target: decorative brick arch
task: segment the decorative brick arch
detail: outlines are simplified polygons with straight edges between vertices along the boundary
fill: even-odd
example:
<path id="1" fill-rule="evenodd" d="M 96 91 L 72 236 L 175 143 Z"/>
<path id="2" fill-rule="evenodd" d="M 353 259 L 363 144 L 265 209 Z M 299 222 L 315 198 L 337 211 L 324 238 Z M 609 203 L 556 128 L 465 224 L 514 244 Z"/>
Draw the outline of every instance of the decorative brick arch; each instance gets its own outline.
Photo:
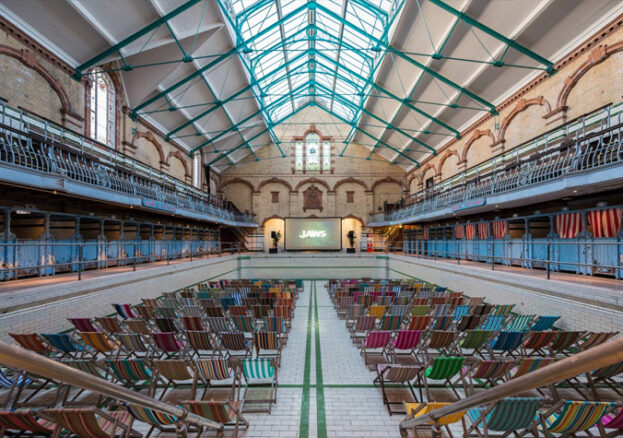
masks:
<path id="1" fill-rule="evenodd" d="M 342 217 L 342 219 L 355 219 L 359 221 L 364 227 L 366 225 L 365 221 L 361 218 L 352 214 L 348 214 L 348 215 Z"/>
<path id="2" fill-rule="evenodd" d="M 191 178 L 191 175 L 190 170 L 186 161 L 180 151 L 173 151 L 168 153 L 165 164 L 170 165 L 169 161 L 171 157 L 174 157 L 178 159 L 182 164 L 185 170 L 185 178 Z"/>
<path id="3" fill-rule="evenodd" d="M 480 138 L 484 136 L 489 136 L 492 142 L 490 146 L 492 146 L 496 143 L 495 137 L 491 130 L 481 130 L 475 129 L 473 133 L 472 137 L 467 141 L 463 149 L 459 163 L 467 163 L 467 154 L 473 143 Z"/>
<path id="4" fill-rule="evenodd" d="M 314 177 L 312 177 L 299 182 L 295 187 L 295 191 L 299 191 L 300 187 L 304 186 L 302 185 L 313 183 L 318 184 L 323 186 L 328 190 L 326 191 L 331 191 L 331 189 L 329 185 L 324 181 Z"/>
<path id="5" fill-rule="evenodd" d="M 576 86 L 578 82 L 590 69 L 604 61 L 614 54 L 623 50 L 623 40 L 610 46 L 606 45 L 601 45 L 595 48 L 589 53 L 585 62 L 564 81 L 564 85 L 557 99 L 557 107 L 555 111 L 566 111 L 567 107 L 567 99 L 572 89 Z"/>
<path id="6" fill-rule="evenodd" d="M 238 183 L 240 183 L 247 186 L 251 189 L 252 193 L 256 191 L 252 183 L 247 180 L 237 177 L 236 177 L 223 182 L 220 187 L 219 191 L 223 191 L 225 187 L 231 184 Z"/>
<path id="7" fill-rule="evenodd" d="M 293 189 L 290 183 L 282 179 L 276 177 L 272 177 L 272 178 L 262 181 L 259 185 L 258 184 L 257 191 L 261 191 L 261 190 L 265 185 L 273 183 L 277 184 L 281 184 L 285 186 L 286 186 L 292 193 Z"/>
<path id="8" fill-rule="evenodd" d="M 261 224 L 260 226 L 263 228 L 267 221 L 268 221 L 272 219 L 278 219 L 285 220 L 284 217 L 280 216 L 276 214 L 273 215 L 264 219 Z"/>
<path id="9" fill-rule="evenodd" d="M 164 152 L 162 146 L 155 137 L 151 131 L 137 131 L 135 135 L 132 138 L 131 145 L 135 148 L 137 148 L 135 141 L 139 138 L 143 138 L 152 143 L 157 150 L 160 158 L 160 162 L 163 166 L 167 164 L 168 158 L 165 158 Z"/>
<path id="10" fill-rule="evenodd" d="M 354 178 L 352 177 L 348 177 L 337 181 L 333 187 L 333 191 L 335 192 L 339 186 L 340 186 L 347 183 L 353 183 L 361 185 L 366 191 L 370 190 L 365 182 L 359 179 Z"/>
<path id="11" fill-rule="evenodd" d="M 414 178 L 418 180 L 418 184 L 421 185 L 424 183 L 424 178 L 428 170 L 433 169 L 435 172 L 434 174 L 436 174 L 435 168 L 430 162 L 424 165 L 420 170 L 419 174 L 416 174 Z"/>
<path id="12" fill-rule="evenodd" d="M 525 111 L 529 106 L 537 105 L 544 106 L 546 110 L 546 115 L 551 112 L 551 107 L 547 100 L 543 96 L 539 96 L 539 97 L 528 99 L 523 98 L 518 101 L 515 107 L 504 119 L 501 124 L 500 130 L 496 144 L 503 143 L 505 142 L 505 133 L 511 121 L 521 112 Z"/>
<path id="13" fill-rule="evenodd" d="M 401 186 L 402 190 L 406 190 L 406 188 L 403 182 L 394 178 L 390 177 L 386 177 L 378 180 L 373 183 L 370 190 L 373 191 L 379 185 L 383 183 L 394 183 Z"/>
<path id="14" fill-rule="evenodd" d="M 456 156 L 460 163 L 460 157 L 457 151 L 455 150 L 449 150 L 439 159 L 437 167 L 435 170 L 435 176 L 441 176 L 441 171 L 444 164 L 450 156 Z"/>
<path id="15" fill-rule="evenodd" d="M 5 55 L 13 58 L 17 60 L 27 67 L 35 71 L 47 81 L 50 86 L 58 96 L 61 103 L 61 113 L 64 115 L 68 115 L 78 120 L 83 120 L 83 118 L 75 113 L 73 111 L 70 100 L 61 82 L 57 79 L 45 68 L 40 64 L 36 55 L 28 50 L 18 50 L 8 46 L 0 45 L 0 55 Z"/>

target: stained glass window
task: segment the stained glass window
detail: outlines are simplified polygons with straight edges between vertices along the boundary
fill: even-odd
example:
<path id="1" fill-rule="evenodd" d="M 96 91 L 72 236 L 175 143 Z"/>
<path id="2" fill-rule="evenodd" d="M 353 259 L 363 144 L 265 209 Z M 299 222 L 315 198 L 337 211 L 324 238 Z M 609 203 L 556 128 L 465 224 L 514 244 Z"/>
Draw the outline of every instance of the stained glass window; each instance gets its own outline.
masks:
<path id="1" fill-rule="evenodd" d="M 322 169 L 325 170 L 330 170 L 331 168 L 331 145 L 330 141 L 323 141 L 322 158 Z"/>
<path id="2" fill-rule="evenodd" d="M 303 142 L 301 141 L 296 141 L 295 144 L 295 170 L 303 170 L 304 157 L 303 148 Z"/>
<path id="3" fill-rule="evenodd" d="M 90 101 L 90 112 L 89 116 L 90 126 L 90 136 L 97 141 L 113 146 L 115 113 L 114 114 L 115 104 L 115 96 L 113 87 L 108 76 L 102 70 L 96 69 L 92 71 L 91 77 L 92 81 L 89 95 Z"/>
<path id="4" fill-rule="evenodd" d="M 305 140 L 306 145 L 305 158 L 306 171 L 315 171 L 320 170 L 320 137 L 315 133 L 313 132 L 308 134 Z"/>

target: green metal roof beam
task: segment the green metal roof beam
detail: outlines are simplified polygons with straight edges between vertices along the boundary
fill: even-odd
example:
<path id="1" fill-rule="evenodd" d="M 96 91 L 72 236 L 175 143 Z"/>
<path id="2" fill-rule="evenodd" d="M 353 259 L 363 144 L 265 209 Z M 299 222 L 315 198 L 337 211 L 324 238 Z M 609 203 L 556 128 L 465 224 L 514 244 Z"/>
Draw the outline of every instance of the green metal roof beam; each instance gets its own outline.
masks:
<path id="1" fill-rule="evenodd" d="M 81 79 L 83 71 L 97 64 L 101 61 L 114 54 L 120 52 L 121 49 L 135 41 L 150 32 L 156 29 L 173 18 L 189 9 L 203 0 L 188 0 L 177 8 L 148 25 L 116 44 L 105 50 L 99 54 L 77 67 L 74 76 L 73 74 L 74 79 L 79 80 Z"/>
<path id="2" fill-rule="evenodd" d="M 432 3 L 446 11 L 454 15 L 466 23 L 477 28 L 518 51 L 523 54 L 530 57 L 545 66 L 549 74 L 555 73 L 554 65 L 552 62 L 513 40 L 503 35 L 466 14 L 454 8 L 441 0 L 428 0 Z"/>

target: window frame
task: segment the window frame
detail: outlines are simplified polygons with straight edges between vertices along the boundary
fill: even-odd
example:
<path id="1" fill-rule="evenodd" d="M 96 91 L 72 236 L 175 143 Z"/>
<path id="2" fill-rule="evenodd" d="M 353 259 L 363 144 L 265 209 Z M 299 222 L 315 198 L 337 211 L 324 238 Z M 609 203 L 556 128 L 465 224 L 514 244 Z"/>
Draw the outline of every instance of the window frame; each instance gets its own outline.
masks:
<path id="1" fill-rule="evenodd" d="M 329 136 L 323 136 L 319 130 L 312 124 L 309 129 L 301 136 L 296 136 L 292 138 L 292 174 L 299 172 L 304 174 L 309 173 L 318 173 L 322 174 L 326 172 L 330 173 L 334 173 L 333 160 L 335 154 L 334 151 L 334 146 L 333 137 Z M 307 167 L 307 140 L 308 135 L 314 133 L 319 137 L 318 145 L 319 151 L 319 170 L 309 170 Z M 296 169 L 296 163 L 297 156 L 296 151 L 297 147 L 296 146 L 299 142 L 301 143 L 303 152 L 302 157 L 302 169 Z M 325 142 L 329 142 L 329 169 L 325 169 L 323 165 L 325 156 L 324 145 Z"/>
<path id="2" fill-rule="evenodd" d="M 118 91 L 115 83 L 110 74 L 98 67 L 89 70 L 89 74 L 86 82 L 85 131 L 86 136 L 109 147 L 117 149 L 118 123 L 118 107 L 117 103 L 118 97 Z M 106 93 L 107 97 L 106 108 L 106 133 L 104 141 L 98 139 L 98 92 L 93 97 L 93 90 L 97 90 L 98 79 L 102 79 L 106 86 Z M 93 115 L 94 121 L 90 120 Z"/>

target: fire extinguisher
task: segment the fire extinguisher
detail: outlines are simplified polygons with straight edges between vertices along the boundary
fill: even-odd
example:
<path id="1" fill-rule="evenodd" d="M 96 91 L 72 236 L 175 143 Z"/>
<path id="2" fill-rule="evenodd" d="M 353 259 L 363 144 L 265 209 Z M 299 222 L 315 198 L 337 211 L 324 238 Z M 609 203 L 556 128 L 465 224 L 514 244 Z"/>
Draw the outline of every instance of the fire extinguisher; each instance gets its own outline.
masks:
<path id="1" fill-rule="evenodd" d="M 367 242 L 367 252 L 373 252 L 373 237 L 372 235 L 368 235 Z"/>

